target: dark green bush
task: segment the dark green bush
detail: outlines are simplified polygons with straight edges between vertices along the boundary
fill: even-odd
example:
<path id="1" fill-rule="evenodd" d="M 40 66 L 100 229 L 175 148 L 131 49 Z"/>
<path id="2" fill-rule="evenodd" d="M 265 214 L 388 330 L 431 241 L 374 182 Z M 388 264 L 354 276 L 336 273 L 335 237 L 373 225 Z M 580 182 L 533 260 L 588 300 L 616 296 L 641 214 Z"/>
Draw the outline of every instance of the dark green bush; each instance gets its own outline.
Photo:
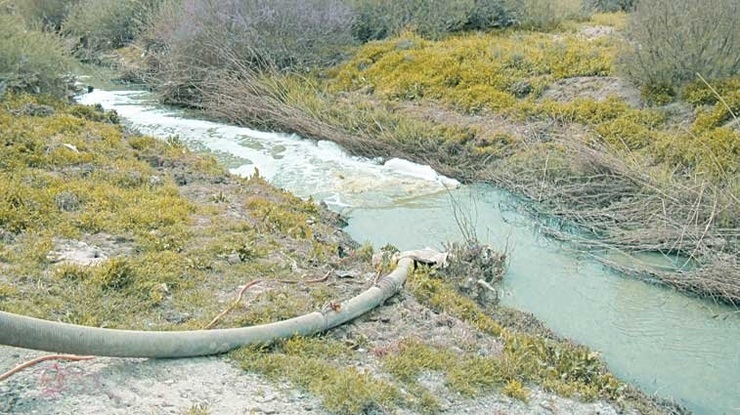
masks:
<path id="1" fill-rule="evenodd" d="M 468 20 L 465 26 L 465 30 L 483 30 L 491 28 L 509 26 L 512 22 L 512 17 L 509 9 L 506 5 L 504 0 L 475 0 L 473 9 L 469 12 Z"/>
<path id="2" fill-rule="evenodd" d="M 412 29 L 424 37 L 437 38 L 445 34 L 459 30 L 468 25 L 471 16 L 475 16 L 475 24 L 482 26 L 495 18 L 495 13 L 491 12 L 500 1 L 466 0 L 350 0 L 357 17 L 353 26 L 353 31 L 356 38 L 361 41 L 377 40 L 396 34 L 405 29 Z M 476 6 L 480 6 L 480 12 L 476 15 Z"/>
<path id="3" fill-rule="evenodd" d="M 661 101 L 667 96 L 675 96 L 681 85 L 696 78 L 697 72 L 709 80 L 734 75 L 740 70 L 740 25 L 737 20 L 740 15 L 740 3 L 736 0 L 651 0 L 639 2 L 629 18 L 627 33 L 635 45 L 622 54 L 620 61 L 621 71 L 650 94 L 657 92 Z"/>
<path id="4" fill-rule="evenodd" d="M 20 17 L 0 14 L 0 99 L 5 91 L 40 93 L 46 93 L 62 97 L 68 94 L 70 86 L 68 75 L 72 62 L 67 53 L 60 38 L 52 34 L 28 29 Z"/>
<path id="5" fill-rule="evenodd" d="M 382 39 L 397 34 L 406 29 L 410 29 L 425 37 L 435 39 L 459 30 L 483 30 L 511 25 L 512 21 L 511 11 L 507 0 L 374 0 L 347 0 L 355 13 L 353 32 L 356 38 L 363 42 Z"/>
<path id="6" fill-rule="evenodd" d="M 629 11 L 633 10 L 638 0 L 587 0 L 587 6 L 592 9 L 599 12 L 608 12 Z"/>
<path id="7" fill-rule="evenodd" d="M 588 18 L 591 13 L 582 0 L 506 0 L 507 8 L 513 23 L 518 26 L 529 29 L 546 30 L 552 29 L 556 27 L 566 20 L 584 20 Z"/>

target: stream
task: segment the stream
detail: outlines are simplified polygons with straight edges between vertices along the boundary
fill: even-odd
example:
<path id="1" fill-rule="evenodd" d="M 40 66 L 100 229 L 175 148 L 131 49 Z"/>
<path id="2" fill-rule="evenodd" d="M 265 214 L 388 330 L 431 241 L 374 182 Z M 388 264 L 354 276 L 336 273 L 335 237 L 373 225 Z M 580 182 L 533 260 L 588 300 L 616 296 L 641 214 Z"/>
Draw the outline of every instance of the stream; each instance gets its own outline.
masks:
<path id="1" fill-rule="evenodd" d="M 371 242 L 376 248 L 390 243 L 402 250 L 430 247 L 442 248 L 443 243 L 460 240 L 461 233 L 453 213 L 453 203 L 467 224 L 474 226 L 479 239 L 499 250 L 508 249 L 510 264 L 502 287 L 504 304 L 532 313 L 556 332 L 599 351 L 617 376 L 638 386 L 647 393 L 675 400 L 698 414 L 740 414 L 740 313 L 737 309 L 684 295 L 674 290 L 621 276 L 603 266 L 591 256 L 571 249 L 565 244 L 543 236 L 533 220 L 520 212 L 521 201 L 501 189 L 482 184 L 462 186 L 455 180 L 439 175 L 429 167 L 398 159 L 383 161 L 350 156 L 332 142 L 304 140 L 295 135 L 263 132 L 189 117 L 182 111 L 161 106 L 151 93 L 139 91 L 112 91 L 96 90 L 77 99 L 84 104 L 100 104 L 106 109 L 116 110 L 124 123 L 146 134 L 162 138 L 176 136 L 192 150 L 213 155 L 234 174 L 251 175 L 256 170 L 272 183 L 301 197 L 324 201 L 331 208 L 348 218 L 347 232 L 358 242 Z M 633 261 L 648 261 L 655 266 L 671 266 L 671 258 L 615 256 L 609 258 L 627 264 Z"/>

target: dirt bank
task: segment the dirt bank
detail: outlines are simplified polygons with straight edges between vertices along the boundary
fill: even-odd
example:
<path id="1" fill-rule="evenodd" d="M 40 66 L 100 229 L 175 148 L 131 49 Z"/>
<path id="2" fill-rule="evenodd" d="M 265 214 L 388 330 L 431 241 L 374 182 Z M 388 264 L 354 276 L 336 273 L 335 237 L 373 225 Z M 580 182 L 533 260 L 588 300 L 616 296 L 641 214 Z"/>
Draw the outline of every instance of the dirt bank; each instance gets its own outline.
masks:
<path id="1" fill-rule="evenodd" d="M 38 99 L 11 97 L 0 111 L 0 141 L 8 145 L 0 157 L 0 310 L 48 319 L 101 327 L 152 330 L 177 330 L 243 326 L 280 320 L 331 306 L 373 285 L 380 271 L 371 266 L 372 247 L 360 247 L 341 231 L 342 219 L 312 201 L 304 201 L 275 188 L 257 176 L 246 179 L 231 176 L 211 160 L 190 153 L 174 138 L 163 143 L 116 126 L 115 117 L 95 109 L 46 100 L 44 114 L 20 110 L 39 104 Z M 222 357 L 181 360 L 96 359 L 78 362 L 46 362 L 16 374 L 0 384 L 0 413 L 290 413 L 577 413 L 667 413 L 674 409 L 651 401 L 613 377 L 594 352 L 555 337 L 527 317 L 514 318 L 516 311 L 492 313 L 459 292 L 453 274 L 421 268 L 410 277 L 406 291 L 380 308 L 321 337 L 289 339 L 268 347 L 244 348 Z M 0 372 L 41 353 L 4 347 L 0 349 Z M 258 279 L 239 304 L 214 323 L 213 318 L 228 308 L 242 287 Z M 489 315 L 505 316 L 500 323 Z"/>

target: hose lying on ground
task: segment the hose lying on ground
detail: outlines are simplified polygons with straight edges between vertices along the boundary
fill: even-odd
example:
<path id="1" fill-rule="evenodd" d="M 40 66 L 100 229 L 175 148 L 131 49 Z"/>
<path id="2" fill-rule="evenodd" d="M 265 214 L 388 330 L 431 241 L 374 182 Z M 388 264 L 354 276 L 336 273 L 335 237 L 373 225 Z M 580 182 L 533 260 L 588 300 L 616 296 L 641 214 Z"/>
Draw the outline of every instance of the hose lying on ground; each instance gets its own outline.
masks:
<path id="1" fill-rule="evenodd" d="M 218 354 L 249 344 L 266 344 L 279 339 L 299 335 L 307 336 L 326 331 L 349 321 L 377 307 L 400 290 L 415 262 L 443 264 L 447 255 L 430 249 L 401 252 L 396 268 L 369 289 L 326 312 L 315 312 L 286 320 L 262 325 L 239 328 L 212 330 L 180 331 L 138 331 L 98 328 L 55 322 L 8 313 L 0 312 L 0 345 L 4 345 L 69 354 L 120 357 L 163 358 L 191 357 Z"/>

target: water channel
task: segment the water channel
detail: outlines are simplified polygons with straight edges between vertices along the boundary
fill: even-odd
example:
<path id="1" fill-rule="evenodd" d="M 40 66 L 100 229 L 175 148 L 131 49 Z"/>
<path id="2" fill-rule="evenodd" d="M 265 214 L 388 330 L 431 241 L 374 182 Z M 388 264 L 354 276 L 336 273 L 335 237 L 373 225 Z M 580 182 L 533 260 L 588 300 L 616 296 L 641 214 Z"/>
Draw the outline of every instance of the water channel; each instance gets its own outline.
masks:
<path id="1" fill-rule="evenodd" d="M 176 136 L 191 149 L 213 155 L 235 174 L 250 175 L 256 170 L 274 184 L 300 196 L 322 200 L 348 218 L 347 233 L 360 242 L 369 241 L 377 247 L 390 243 L 401 249 L 441 247 L 443 243 L 461 239 L 460 232 L 453 216 L 452 200 L 475 226 L 480 239 L 500 249 L 508 246 L 510 263 L 503 287 L 505 304 L 532 313 L 557 332 L 601 352 L 612 371 L 621 378 L 639 386 L 647 393 L 673 399 L 698 414 L 740 414 L 740 313 L 735 309 L 690 297 L 671 290 L 621 276 L 607 269 L 591 257 L 570 250 L 568 246 L 542 236 L 533 222 L 516 210 L 519 201 L 504 191 L 487 185 L 460 186 L 456 181 L 437 174 L 431 168 L 396 159 L 381 161 L 349 156 L 333 143 L 304 140 L 294 135 L 270 133 L 190 118 L 178 110 L 160 106 L 150 93 L 139 91 L 96 91 L 78 98 L 83 104 L 101 104 L 104 108 L 116 110 L 124 122 L 144 133 L 163 138 Z"/>

